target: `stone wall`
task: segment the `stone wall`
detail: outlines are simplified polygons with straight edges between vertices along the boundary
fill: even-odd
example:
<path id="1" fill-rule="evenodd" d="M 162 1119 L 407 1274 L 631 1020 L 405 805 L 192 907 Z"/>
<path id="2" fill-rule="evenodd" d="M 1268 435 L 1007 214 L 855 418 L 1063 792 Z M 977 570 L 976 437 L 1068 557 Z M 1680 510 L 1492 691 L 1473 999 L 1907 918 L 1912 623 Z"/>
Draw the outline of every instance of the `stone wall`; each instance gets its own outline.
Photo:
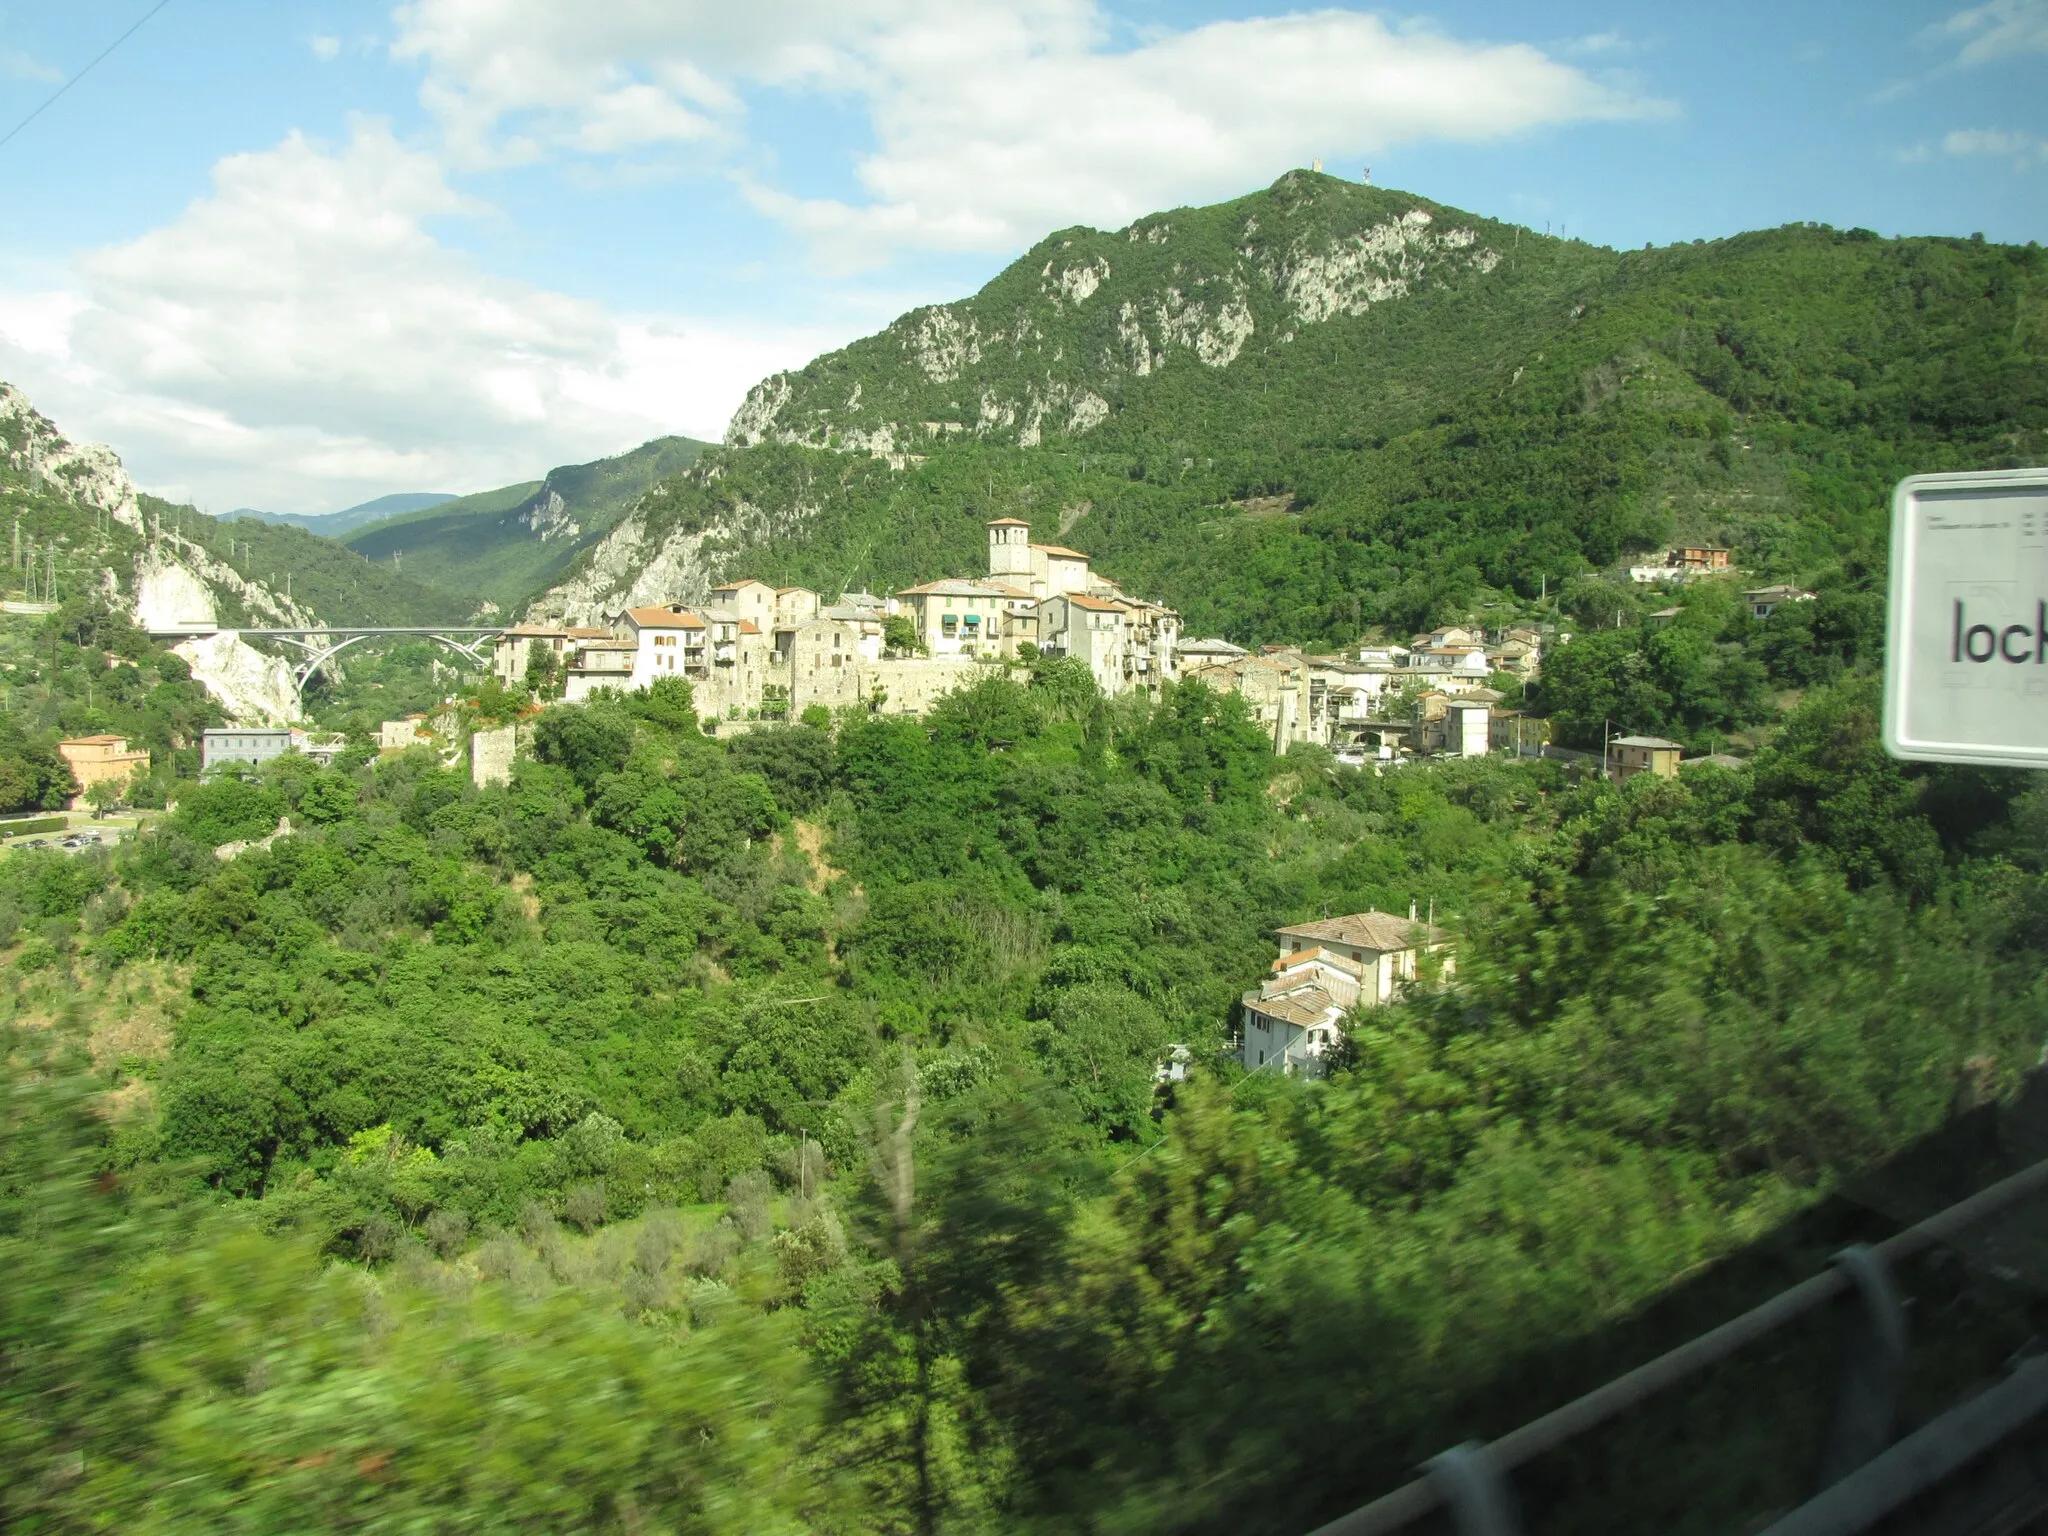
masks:
<path id="1" fill-rule="evenodd" d="M 495 729 L 476 731 L 471 740 L 472 774 L 473 782 L 478 788 L 509 783 L 518 747 L 518 728 L 512 724 Z"/>

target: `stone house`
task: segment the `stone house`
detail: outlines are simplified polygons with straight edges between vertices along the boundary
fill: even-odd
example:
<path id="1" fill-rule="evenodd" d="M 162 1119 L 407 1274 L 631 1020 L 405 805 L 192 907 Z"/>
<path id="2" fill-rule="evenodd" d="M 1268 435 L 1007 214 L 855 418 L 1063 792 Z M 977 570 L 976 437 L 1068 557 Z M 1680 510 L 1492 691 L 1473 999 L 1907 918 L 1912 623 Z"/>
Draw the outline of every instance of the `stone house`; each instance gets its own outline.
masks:
<path id="1" fill-rule="evenodd" d="M 535 644 L 551 651 L 565 669 L 573 662 L 577 647 L 588 641 L 610 638 L 611 631 L 601 627 L 533 625 L 516 625 L 497 635 L 492 648 L 492 673 L 503 684 L 510 688 L 525 680 Z"/>
<path id="2" fill-rule="evenodd" d="M 822 605 L 818 592 L 802 587 L 786 587 L 775 589 L 772 619 L 775 626 L 791 625 L 818 617 Z"/>
<path id="3" fill-rule="evenodd" d="M 766 687 L 780 689 L 792 721 L 813 704 L 835 709 L 861 701 L 866 696 L 861 671 L 877 659 L 864 656 L 861 648 L 862 636 L 855 626 L 829 617 L 815 617 L 792 624 L 777 625 L 766 659 Z"/>
<path id="4" fill-rule="evenodd" d="M 1076 591 L 1052 596 L 1039 604 L 1039 647 L 1049 656 L 1073 658 L 1086 664 L 1105 695 L 1123 691 L 1129 670 L 1131 631 L 1126 622 L 1128 611 L 1123 603 Z"/>
<path id="5" fill-rule="evenodd" d="M 639 647 L 635 640 L 605 637 L 580 641 L 572 653 L 564 677 L 564 699 L 573 702 L 584 701 L 602 687 L 625 692 L 630 689 Z"/>
<path id="6" fill-rule="evenodd" d="M 773 628 L 778 616 L 778 591 L 757 578 L 744 578 L 712 587 L 706 609 L 724 611 L 751 622 L 763 633 Z"/>
<path id="7" fill-rule="evenodd" d="M 1182 669 L 1183 680 L 1198 681 L 1217 691 L 1237 694 L 1246 701 L 1255 720 L 1268 732 L 1277 755 L 1284 755 L 1293 743 L 1303 739 L 1303 717 L 1307 703 L 1307 665 L 1298 653 L 1280 651 L 1256 656 L 1246 654 L 1229 661 Z"/>

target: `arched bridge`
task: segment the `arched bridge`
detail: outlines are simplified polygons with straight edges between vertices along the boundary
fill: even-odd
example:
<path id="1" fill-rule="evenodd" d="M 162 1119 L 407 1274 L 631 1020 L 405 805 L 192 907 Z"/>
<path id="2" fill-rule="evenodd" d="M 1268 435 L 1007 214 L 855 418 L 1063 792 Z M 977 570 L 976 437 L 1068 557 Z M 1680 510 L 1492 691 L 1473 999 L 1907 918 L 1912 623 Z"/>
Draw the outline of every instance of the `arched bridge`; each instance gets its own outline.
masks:
<path id="1" fill-rule="evenodd" d="M 315 673 L 343 651 L 366 640 L 391 637 L 408 637 L 432 642 L 459 655 L 481 669 L 489 666 L 488 643 L 504 632 L 506 625 L 485 627 L 463 626 L 327 626 L 315 628 L 244 628 L 228 630 L 213 626 L 150 630 L 151 638 L 167 640 L 198 638 L 223 631 L 247 639 L 270 639 L 295 649 L 304 657 L 293 666 L 294 687 L 301 691 Z"/>

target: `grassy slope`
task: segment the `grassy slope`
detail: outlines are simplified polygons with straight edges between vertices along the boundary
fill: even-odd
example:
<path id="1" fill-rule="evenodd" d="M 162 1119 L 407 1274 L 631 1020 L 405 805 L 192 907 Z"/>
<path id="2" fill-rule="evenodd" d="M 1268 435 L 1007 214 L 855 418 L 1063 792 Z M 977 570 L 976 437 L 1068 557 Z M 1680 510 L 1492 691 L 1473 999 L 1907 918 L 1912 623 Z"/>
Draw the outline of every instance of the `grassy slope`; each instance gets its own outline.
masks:
<path id="1" fill-rule="evenodd" d="M 707 446 L 685 437 L 656 439 L 620 456 L 555 469 L 541 482 L 487 492 L 368 526 L 347 536 L 348 548 L 384 565 L 397 553 L 406 574 L 449 590 L 476 594 L 509 611 L 557 578 L 576 553 L 614 526 L 637 499 L 660 480 L 689 466 Z M 573 536 L 536 537 L 531 516 L 556 498 L 578 529 Z"/>

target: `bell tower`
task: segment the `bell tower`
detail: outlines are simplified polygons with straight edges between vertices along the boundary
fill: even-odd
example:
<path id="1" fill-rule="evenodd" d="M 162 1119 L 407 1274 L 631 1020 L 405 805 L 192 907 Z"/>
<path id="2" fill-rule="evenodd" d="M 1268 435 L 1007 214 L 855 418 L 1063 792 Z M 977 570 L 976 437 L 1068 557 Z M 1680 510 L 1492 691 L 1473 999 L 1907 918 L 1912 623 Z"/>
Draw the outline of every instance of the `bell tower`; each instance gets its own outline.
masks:
<path id="1" fill-rule="evenodd" d="M 987 523 L 989 546 L 989 575 L 992 579 L 1009 581 L 1028 587 L 1030 583 L 1031 565 L 1029 539 L 1030 525 L 1019 518 L 1002 518 Z"/>

